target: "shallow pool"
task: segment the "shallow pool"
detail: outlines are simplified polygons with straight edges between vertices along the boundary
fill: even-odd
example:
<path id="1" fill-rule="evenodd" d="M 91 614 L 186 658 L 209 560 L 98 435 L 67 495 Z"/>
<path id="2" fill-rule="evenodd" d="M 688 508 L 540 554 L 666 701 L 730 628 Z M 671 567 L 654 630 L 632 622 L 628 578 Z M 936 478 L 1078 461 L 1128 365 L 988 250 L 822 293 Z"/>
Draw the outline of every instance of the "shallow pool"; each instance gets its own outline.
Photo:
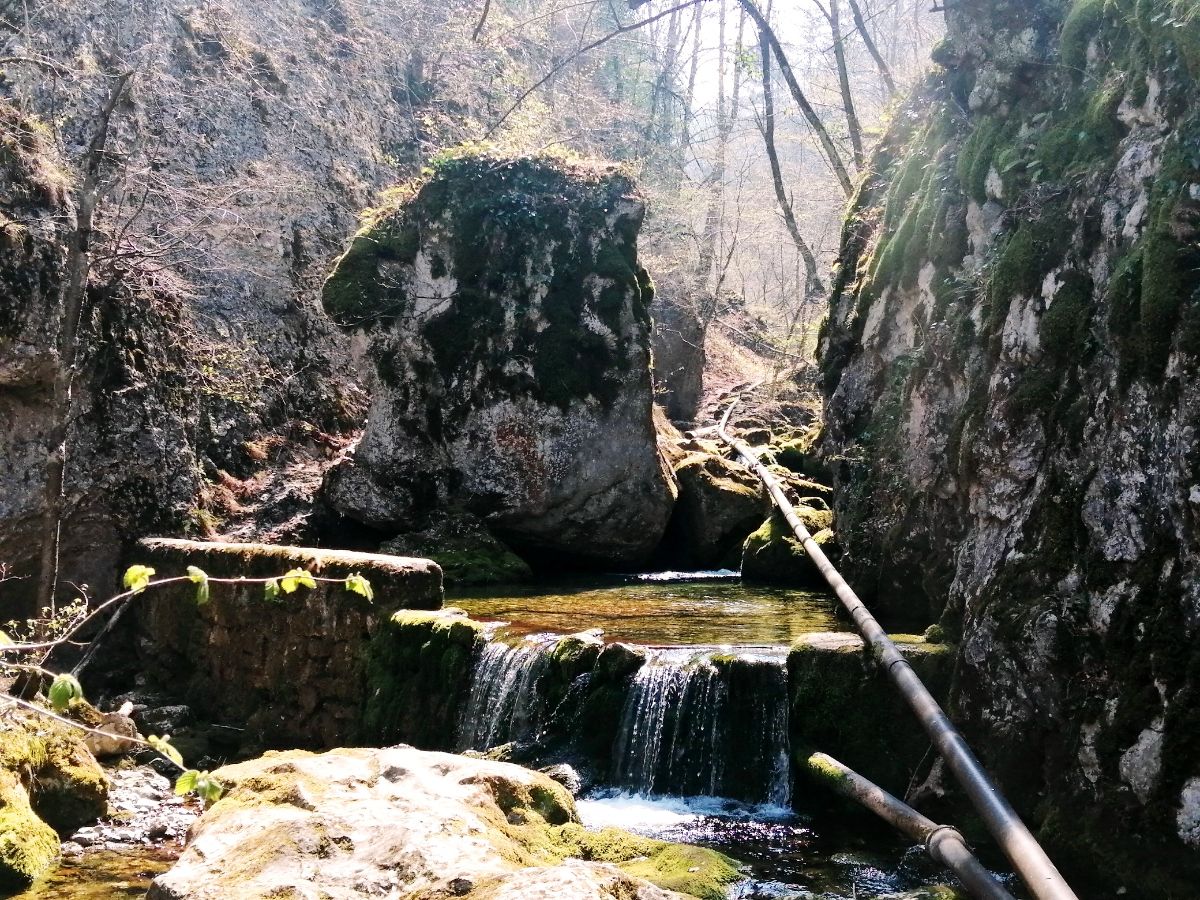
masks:
<path id="1" fill-rule="evenodd" d="M 463 608 L 474 618 L 487 621 L 505 621 L 512 632 L 520 634 L 547 632 L 567 634 L 595 628 L 603 629 L 605 641 L 619 641 L 651 646 L 786 646 L 805 633 L 846 630 L 850 627 L 835 617 L 836 600 L 827 595 L 770 586 L 743 584 L 732 572 L 726 577 L 714 577 L 719 573 L 671 573 L 673 579 L 660 576 L 613 577 L 447 593 L 446 605 Z"/>

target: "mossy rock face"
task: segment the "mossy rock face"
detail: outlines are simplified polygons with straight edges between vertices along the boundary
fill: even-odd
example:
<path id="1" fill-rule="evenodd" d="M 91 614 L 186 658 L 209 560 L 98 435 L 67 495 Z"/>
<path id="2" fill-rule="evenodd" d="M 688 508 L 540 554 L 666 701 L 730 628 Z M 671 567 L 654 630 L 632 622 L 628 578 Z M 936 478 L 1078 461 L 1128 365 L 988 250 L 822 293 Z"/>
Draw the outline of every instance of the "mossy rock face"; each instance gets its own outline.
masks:
<path id="1" fill-rule="evenodd" d="M 0 889 L 14 890 L 26 887 L 58 861 L 59 839 L 56 829 L 64 833 L 102 817 L 107 810 L 108 780 L 82 741 L 83 733 L 44 717 L 22 715 L 8 720 L 0 734 Z"/>
<path id="2" fill-rule="evenodd" d="M 0 771 L 0 891 L 18 891 L 27 887 L 57 863 L 59 856 L 59 839 L 57 833 L 33 812 L 26 791 L 14 774 L 8 771 Z"/>
<path id="3" fill-rule="evenodd" d="M 441 567 L 444 587 L 458 587 L 521 583 L 530 579 L 533 573 L 528 564 L 489 532 L 479 519 L 467 513 L 435 514 L 432 524 L 421 531 L 399 535 L 381 546 L 380 552 L 403 556 L 430 558 Z"/>
<path id="4" fill-rule="evenodd" d="M 741 569 L 743 578 L 821 590 L 827 584 L 799 540 L 797 540 L 782 514 L 775 509 L 766 521 L 746 539 L 743 549 Z M 837 549 L 830 510 L 799 505 L 795 511 L 819 546 L 836 561 Z"/>
<path id="5" fill-rule="evenodd" d="M 812 634 L 793 646 L 788 659 L 790 700 L 789 723 L 793 750 L 801 767 L 813 749 L 826 753 L 902 798 L 914 775 L 926 761 L 929 740 L 898 691 L 864 651 L 862 639 L 850 634 Z M 945 703 L 949 691 L 956 647 L 952 645 L 927 643 L 922 637 L 892 635 L 897 646 L 934 697 Z"/>
<path id="6" fill-rule="evenodd" d="M 733 561 L 746 537 L 758 527 L 767 509 L 766 493 L 759 479 L 744 466 L 718 455 L 701 452 L 689 452 L 673 469 L 679 484 L 679 496 L 665 540 L 674 564 L 690 567 L 718 567 Z"/>
<path id="7" fill-rule="evenodd" d="M 1175 443 L 1200 420 L 1200 139 L 1200 8 L 1194 0 L 1088 0 L 984 3 L 971 0 L 947 8 L 947 41 L 937 51 L 941 65 L 894 118 L 850 205 L 821 353 L 827 416 L 820 449 L 833 466 L 836 512 L 845 576 L 874 611 L 924 627 L 934 620 L 963 647 L 950 706 L 969 740 L 1027 822 L 1044 824 L 1049 851 L 1082 895 L 1110 897 L 1117 888 L 1155 900 L 1186 895 L 1200 879 L 1196 772 L 1200 670 L 1195 634 L 1197 477 L 1194 448 Z M 1078 822 L 1125 823 L 1121 831 L 1071 826 Z M 1152 879 L 1131 862 L 1140 856 L 1156 860 Z"/>
<path id="8" fill-rule="evenodd" d="M 814 425 L 797 434 L 793 433 L 774 438 L 770 446 L 771 455 L 775 463 L 793 473 L 823 484 L 828 484 L 832 478 L 832 472 L 827 463 L 819 455 L 818 444 L 821 434 L 821 426 Z"/>
<path id="9" fill-rule="evenodd" d="M 675 487 L 657 452 L 651 408 L 649 279 L 638 261 L 636 240 L 645 209 L 632 181 L 618 167 L 545 157 L 511 157 L 466 152 L 449 155 L 389 205 L 375 212 L 330 275 L 323 290 L 326 310 L 346 327 L 369 333 L 378 379 L 367 427 L 354 455 L 329 473 L 325 494 L 338 512 L 375 528 L 395 530 L 438 509 L 458 505 L 481 516 L 496 535 L 523 554 L 567 556 L 610 565 L 642 562 L 658 544 L 669 517 Z"/>
<path id="10" fill-rule="evenodd" d="M 461 705 L 469 691 L 477 646 L 483 639 L 483 626 L 455 608 L 432 612 L 400 611 L 373 638 L 366 653 L 366 689 L 358 738 L 365 743 L 387 744 L 404 741 L 426 749 L 454 749 Z"/>
<path id="11" fill-rule="evenodd" d="M 544 775 L 509 764 L 402 748 L 375 750 L 339 750 L 324 754 L 282 753 L 219 770 L 215 774 L 230 790 L 200 820 L 177 866 L 154 883 L 147 900 L 198 900 L 219 892 L 258 896 L 288 896 L 301 885 L 339 897 L 359 889 L 366 879 L 380 879 L 406 895 L 471 897 L 520 896 L 521 889 L 582 900 L 637 896 L 651 884 L 704 900 L 719 900 L 739 874 L 736 862 L 711 850 L 648 839 L 614 829 L 591 833 L 580 826 L 572 799 L 565 789 Z M 218 851 L 236 837 L 237 853 Z"/>

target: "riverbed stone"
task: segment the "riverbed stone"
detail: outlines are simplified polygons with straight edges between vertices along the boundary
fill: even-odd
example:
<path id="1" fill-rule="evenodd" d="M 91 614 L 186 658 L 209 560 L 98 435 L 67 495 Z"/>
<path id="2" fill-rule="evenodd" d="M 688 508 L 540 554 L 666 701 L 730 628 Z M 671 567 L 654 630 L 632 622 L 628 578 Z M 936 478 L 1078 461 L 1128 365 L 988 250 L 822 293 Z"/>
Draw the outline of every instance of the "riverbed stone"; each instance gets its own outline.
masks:
<path id="1" fill-rule="evenodd" d="M 439 512 L 433 514 L 429 523 L 421 530 L 403 533 L 382 544 L 379 552 L 392 555 L 432 559 L 442 568 L 444 587 L 510 584 L 528 581 L 533 575 L 529 565 L 492 534 L 478 517 L 466 512 Z"/>
<path id="2" fill-rule="evenodd" d="M 637 259 L 636 238 L 646 209 L 631 180 L 614 166 L 551 159 L 464 153 L 446 161 L 395 204 L 379 212 L 355 239 L 324 285 L 325 310 L 367 346 L 376 384 L 365 432 L 354 449 L 328 473 L 324 496 L 338 513 L 376 529 L 400 530 L 436 510 L 460 505 L 481 517 L 496 535 L 523 554 L 612 565 L 632 565 L 648 558 L 664 532 L 675 497 L 675 484 L 655 445 L 650 368 L 650 280 Z"/>
<path id="3" fill-rule="evenodd" d="M 307 896 L 346 900 L 376 896 L 500 898 L 555 896 L 583 900 L 619 897 L 641 900 L 679 900 L 683 896 L 720 900 L 725 885 L 739 877 L 733 861 L 713 851 L 655 841 L 611 829 L 593 833 L 581 828 L 570 794 L 547 776 L 510 764 L 396 747 L 384 749 L 340 749 L 317 755 L 298 751 L 272 754 L 213 773 L 228 787 L 226 795 L 207 811 L 193 829 L 189 845 L 174 868 L 154 881 L 147 900 L 217 900 L 228 897 Z"/>
<path id="4" fill-rule="evenodd" d="M 745 579 L 813 589 L 824 589 L 826 582 L 802 544 L 796 537 L 780 512 L 773 510 L 770 515 L 744 542 L 742 557 L 742 574 Z M 818 545 L 831 557 L 836 557 L 837 550 L 836 536 L 831 527 L 832 515 L 829 511 L 810 506 L 801 505 L 794 509 Z"/>

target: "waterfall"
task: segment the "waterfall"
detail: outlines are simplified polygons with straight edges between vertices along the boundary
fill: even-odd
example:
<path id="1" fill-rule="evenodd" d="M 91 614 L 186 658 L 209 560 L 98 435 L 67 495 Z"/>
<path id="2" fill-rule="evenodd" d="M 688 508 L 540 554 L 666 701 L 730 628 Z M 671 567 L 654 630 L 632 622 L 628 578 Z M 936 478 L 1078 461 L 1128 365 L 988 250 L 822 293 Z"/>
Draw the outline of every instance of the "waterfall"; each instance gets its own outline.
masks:
<path id="1" fill-rule="evenodd" d="M 541 722 L 536 683 L 549 662 L 546 642 L 528 638 L 521 643 L 510 644 L 497 640 L 485 643 L 474 666 L 470 692 L 458 726 L 457 742 L 459 749 L 485 750 L 510 741 L 531 739 Z"/>
<path id="2" fill-rule="evenodd" d="M 677 650 L 661 651 L 637 672 L 626 700 L 614 749 L 613 781 L 619 786 L 642 793 L 724 796 L 785 806 L 790 800 L 790 773 L 786 670 L 782 657 L 731 657 Z"/>

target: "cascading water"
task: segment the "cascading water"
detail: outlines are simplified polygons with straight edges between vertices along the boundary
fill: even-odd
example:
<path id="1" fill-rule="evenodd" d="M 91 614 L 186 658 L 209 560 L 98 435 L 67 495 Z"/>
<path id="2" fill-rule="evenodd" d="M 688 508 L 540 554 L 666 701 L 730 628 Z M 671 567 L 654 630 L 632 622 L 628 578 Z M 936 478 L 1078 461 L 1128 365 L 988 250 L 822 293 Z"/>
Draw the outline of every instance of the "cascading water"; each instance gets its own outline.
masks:
<path id="1" fill-rule="evenodd" d="M 536 733 L 541 716 L 536 688 L 537 681 L 549 662 L 546 639 L 530 638 L 514 645 L 496 640 L 484 645 L 475 664 L 470 692 L 459 722 L 457 740 L 459 749 L 485 750 L 507 742 L 532 738 Z"/>
<path id="2" fill-rule="evenodd" d="M 614 751 L 613 779 L 617 786 L 641 793 L 724 796 L 785 806 L 790 800 L 790 766 L 788 750 L 788 702 L 785 660 L 765 655 L 741 657 L 719 656 L 680 650 L 659 651 L 635 676 L 625 703 Z"/>

